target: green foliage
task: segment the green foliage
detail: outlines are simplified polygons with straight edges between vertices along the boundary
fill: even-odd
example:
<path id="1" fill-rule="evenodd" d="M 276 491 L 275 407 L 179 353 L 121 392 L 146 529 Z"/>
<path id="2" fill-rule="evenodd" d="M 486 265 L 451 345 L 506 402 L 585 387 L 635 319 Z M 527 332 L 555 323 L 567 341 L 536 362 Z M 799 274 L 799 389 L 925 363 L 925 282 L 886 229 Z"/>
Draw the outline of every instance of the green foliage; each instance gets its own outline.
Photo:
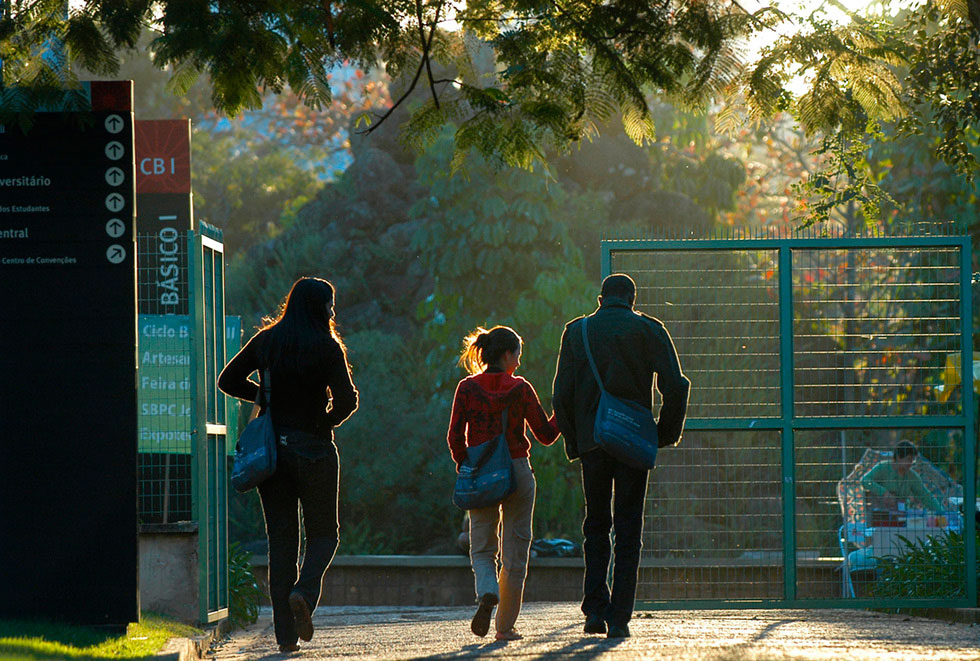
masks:
<path id="1" fill-rule="evenodd" d="M 980 166 L 976 149 L 980 112 L 980 9 L 976 2 L 947 1 L 928 2 L 917 11 L 907 13 L 902 26 L 904 33 L 905 57 L 909 64 L 906 82 L 909 104 L 914 110 L 908 122 L 902 126 L 904 132 L 913 134 L 932 128 L 937 138 L 932 151 L 960 174 L 972 177 Z"/>
<path id="2" fill-rule="evenodd" d="M 938 125 L 930 122 L 919 133 L 902 134 L 890 127 L 880 133 L 870 144 L 861 164 L 890 196 L 890 203 L 882 207 L 885 222 L 892 225 L 900 225 L 907 222 L 943 224 L 954 227 L 962 231 L 968 228 L 975 234 L 976 206 L 980 197 L 980 180 L 958 174 L 956 166 L 945 161 L 936 154 L 943 136 Z M 973 154 L 980 154 L 980 141 L 975 137 L 962 143 Z"/>
<path id="3" fill-rule="evenodd" d="M 233 489 L 229 489 L 228 501 L 228 534 L 231 541 L 253 546 L 259 541 L 264 547 L 266 535 L 263 514 L 259 496 L 256 489 L 243 494 L 239 493 Z M 234 438 L 237 439 L 237 433 Z"/>
<path id="4" fill-rule="evenodd" d="M 822 168 L 810 177 L 792 186 L 800 198 L 813 200 L 802 218 L 804 227 L 817 223 L 827 223 L 831 218 L 831 214 L 846 205 L 860 205 L 861 214 L 869 226 L 879 218 L 882 206 L 894 206 L 894 201 L 887 192 L 879 186 L 875 177 L 863 166 L 866 143 L 843 129 L 831 136 L 825 137 L 815 153 L 825 157 L 822 161 Z M 865 133 L 875 136 L 881 135 L 876 124 L 870 122 Z M 857 227 L 848 227 L 853 231 Z"/>
<path id="5" fill-rule="evenodd" d="M 296 213 L 290 209 L 311 199 L 322 185 L 317 181 L 316 172 L 298 166 L 295 150 L 267 141 L 263 145 L 243 149 L 241 136 L 234 134 L 216 135 L 203 131 L 195 131 L 192 141 L 193 177 L 195 217 L 224 228 L 226 253 L 233 258 L 254 243 L 274 237 L 286 227 Z"/>
<path id="6" fill-rule="evenodd" d="M 407 551 L 400 538 L 393 539 L 377 528 L 372 522 L 365 519 L 354 519 L 347 517 L 342 524 L 338 553 L 344 555 L 368 555 L 402 554 Z M 344 503 L 342 508 L 345 512 L 350 508 Z"/>
<path id="7" fill-rule="evenodd" d="M 375 330 L 352 333 L 346 338 L 353 379 L 359 391 L 359 410 L 335 433 L 341 456 L 340 507 L 342 552 L 451 553 L 458 528 L 455 520 L 459 513 L 451 503 L 454 471 L 445 440 L 450 404 L 442 397 L 426 398 L 419 382 L 419 349 L 396 335 Z"/>
<path id="8" fill-rule="evenodd" d="M 957 532 L 947 532 L 941 535 L 931 536 L 923 540 L 905 541 L 905 549 L 901 554 L 880 559 L 878 569 L 879 575 L 874 585 L 874 596 L 879 597 L 912 597 L 919 598 L 934 597 L 951 598 L 964 596 L 966 589 L 964 578 L 966 566 L 964 536 Z"/>
<path id="9" fill-rule="evenodd" d="M 431 384 L 438 400 L 444 402 L 446 416 L 456 382 L 464 375 L 455 365 L 464 335 L 477 326 L 510 325 L 526 339 L 520 372 L 534 384 L 546 409 L 563 328 L 566 321 L 591 310 L 596 286 L 585 276 L 578 248 L 572 242 L 567 228 L 585 223 L 581 205 L 545 173 L 514 168 L 496 169 L 476 155 L 471 158 L 464 173 L 451 172 L 452 147 L 447 137 L 418 160 L 420 179 L 430 192 L 413 207 L 412 214 L 425 219 L 413 242 L 434 281 L 434 292 L 419 308 L 420 317 L 425 323 L 423 337 L 427 367 L 435 377 Z M 568 463 L 559 444 L 547 449 L 534 444 L 531 454 L 542 495 L 536 509 L 537 535 L 578 538 L 581 521 L 581 490 L 577 467 Z"/>
<path id="10" fill-rule="evenodd" d="M 429 192 L 412 209 L 412 215 L 423 221 L 412 242 L 433 279 L 435 291 L 418 310 L 424 321 L 427 346 L 426 364 L 438 374 L 433 387 L 440 391 L 455 383 L 459 375 L 453 365 L 460 350 L 462 338 L 477 325 L 492 325 L 512 320 L 520 293 L 531 289 L 542 273 L 558 268 L 560 262 L 580 263 L 579 251 L 571 244 L 565 223 L 558 221 L 566 199 L 563 189 L 544 173 L 512 168 L 497 170 L 475 155 L 463 173 L 452 173 L 451 161 L 453 152 L 451 137 L 446 136 L 417 161 L 420 181 Z M 529 347 L 529 356 L 537 352 L 537 347 Z"/>
<path id="11" fill-rule="evenodd" d="M 233 625 L 242 628 L 255 622 L 258 617 L 259 602 L 262 596 L 262 592 L 258 585 L 251 566 L 250 561 L 252 554 L 243 550 L 237 542 L 232 542 L 228 547 L 228 579 L 229 601 L 229 617 Z"/>
<path id="12" fill-rule="evenodd" d="M 436 127 L 455 122 L 460 155 L 474 149 L 501 164 L 531 167 L 549 145 L 562 148 L 595 132 L 595 127 L 618 111 L 628 136 L 639 143 L 653 138 L 654 129 L 644 90 L 656 89 L 681 102 L 697 105 L 734 82 L 739 71 L 738 40 L 760 26 L 772 25 L 771 11 L 763 10 L 753 15 L 728 2 L 673 2 L 653 4 L 640 0 L 595 4 L 586 0 L 573 0 L 562 5 L 514 0 L 472 2 L 461 8 L 436 0 L 414 3 L 392 0 L 372 4 L 288 1 L 270 4 L 158 2 L 129 4 L 108 0 L 94 0 L 63 14 L 63 3 L 51 0 L 25 5 L 17 2 L 0 24 L 0 58 L 11 63 L 6 73 L 7 85 L 41 87 L 74 86 L 73 65 L 80 63 L 95 71 L 116 71 L 115 50 L 136 45 L 145 24 L 157 30 L 148 48 L 157 67 L 170 71 L 170 88 L 179 94 L 194 84 L 200 74 L 207 74 L 213 106 L 232 115 L 262 106 L 263 92 L 290 89 L 314 109 L 328 104 L 335 94 L 326 72 L 346 60 L 367 66 L 383 63 L 391 75 L 405 80 L 403 102 L 418 86 L 432 98 L 415 110 L 408 138 L 423 148 L 439 135 Z M 62 37 L 64 49 L 51 48 L 50 36 Z M 450 31 L 442 27 L 449 18 L 463 29 Z"/>

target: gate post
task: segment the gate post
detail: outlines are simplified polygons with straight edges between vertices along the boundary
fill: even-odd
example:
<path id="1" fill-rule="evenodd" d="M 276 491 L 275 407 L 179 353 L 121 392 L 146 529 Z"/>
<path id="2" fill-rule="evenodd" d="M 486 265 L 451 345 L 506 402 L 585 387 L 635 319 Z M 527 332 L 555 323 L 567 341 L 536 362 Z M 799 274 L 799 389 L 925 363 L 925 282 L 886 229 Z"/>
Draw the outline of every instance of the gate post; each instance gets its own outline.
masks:
<path id="1" fill-rule="evenodd" d="M 200 222 L 197 230 L 188 232 L 190 309 L 192 336 L 192 364 L 191 385 L 193 413 L 192 434 L 192 513 L 198 524 L 198 547 L 199 621 L 204 624 L 228 617 L 227 516 L 227 474 L 225 397 L 218 392 L 216 384 L 217 375 L 225 361 L 223 276 L 223 246 L 219 239 L 220 231 Z"/>
<path id="2" fill-rule="evenodd" d="M 971 237 L 964 237 L 960 250 L 960 279 L 961 317 L 966 323 L 961 324 L 961 374 L 963 415 L 965 419 L 963 440 L 964 446 L 964 535 L 966 574 L 966 592 L 970 605 L 977 605 L 976 529 L 975 511 L 976 507 L 976 478 L 977 456 L 976 452 L 977 436 L 976 428 L 973 377 L 972 279 Z"/>
<path id="3" fill-rule="evenodd" d="M 779 247 L 779 289 L 780 349 L 781 451 L 782 473 L 784 600 L 791 602 L 797 599 L 796 570 L 796 531 L 795 512 L 796 498 L 795 475 L 795 452 L 793 426 L 794 391 L 793 378 L 793 311 L 792 288 L 792 249 L 785 244 Z"/>

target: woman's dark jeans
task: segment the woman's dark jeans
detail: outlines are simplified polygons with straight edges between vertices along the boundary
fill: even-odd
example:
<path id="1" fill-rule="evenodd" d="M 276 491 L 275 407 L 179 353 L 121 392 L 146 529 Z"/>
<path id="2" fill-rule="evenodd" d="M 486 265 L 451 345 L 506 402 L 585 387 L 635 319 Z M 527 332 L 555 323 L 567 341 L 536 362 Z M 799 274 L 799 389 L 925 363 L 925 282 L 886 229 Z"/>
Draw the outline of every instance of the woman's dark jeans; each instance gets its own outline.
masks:
<path id="1" fill-rule="evenodd" d="M 278 447 L 277 472 L 259 487 L 269 545 L 269 581 L 276 640 L 279 645 L 294 645 L 298 638 L 288 600 L 290 593 L 295 590 L 303 595 L 312 612 L 319 600 L 322 578 L 336 551 L 339 539 L 338 502 L 339 460 L 336 447 L 331 442 L 321 458 L 313 459 L 296 454 L 287 447 Z M 299 540 L 298 503 L 302 504 L 306 541 L 306 551 L 302 569 L 297 579 Z"/>

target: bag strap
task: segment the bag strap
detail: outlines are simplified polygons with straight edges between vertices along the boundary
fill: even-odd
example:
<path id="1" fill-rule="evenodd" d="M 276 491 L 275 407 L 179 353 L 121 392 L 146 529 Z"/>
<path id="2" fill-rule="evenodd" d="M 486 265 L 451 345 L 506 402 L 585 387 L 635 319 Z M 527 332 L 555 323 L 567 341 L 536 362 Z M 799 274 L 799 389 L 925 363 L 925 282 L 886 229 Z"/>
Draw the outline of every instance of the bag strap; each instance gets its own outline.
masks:
<path id="1" fill-rule="evenodd" d="M 271 403 L 271 370 L 264 369 L 260 371 L 260 387 L 256 403 L 262 408 L 268 408 Z"/>
<path id="2" fill-rule="evenodd" d="M 603 384 L 595 363 L 591 350 L 587 332 L 588 315 L 583 318 L 582 327 L 582 335 L 586 353 L 592 371 L 601 392 L 605 392 Z"/>

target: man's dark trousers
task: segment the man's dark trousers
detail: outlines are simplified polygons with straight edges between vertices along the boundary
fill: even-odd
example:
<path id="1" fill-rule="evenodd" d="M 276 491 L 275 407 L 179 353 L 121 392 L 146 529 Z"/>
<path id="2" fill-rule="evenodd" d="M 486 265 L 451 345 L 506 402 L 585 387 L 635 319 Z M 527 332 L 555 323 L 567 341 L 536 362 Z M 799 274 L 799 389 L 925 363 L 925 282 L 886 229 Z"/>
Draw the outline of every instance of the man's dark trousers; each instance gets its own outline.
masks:
<path id="1" fill-rule="evenodd" d="M 631 619 L 635 597 L 641 542 L 644 505 L 649 471 L 632 468 L 616 460 L 601 449 L 594 449 L 581 456 L 586 515 L 583 527 L 585 564 L 584 595 L 582 610 L 586 616 L 598 614 L 611 626 L 626 626 Z M 606 584 L 610 559 L 610 528 L 615 527 L 615 557 L 612 594 Z M 613 491 L 615 487 L 615 505 L 613 510 Z"/>

